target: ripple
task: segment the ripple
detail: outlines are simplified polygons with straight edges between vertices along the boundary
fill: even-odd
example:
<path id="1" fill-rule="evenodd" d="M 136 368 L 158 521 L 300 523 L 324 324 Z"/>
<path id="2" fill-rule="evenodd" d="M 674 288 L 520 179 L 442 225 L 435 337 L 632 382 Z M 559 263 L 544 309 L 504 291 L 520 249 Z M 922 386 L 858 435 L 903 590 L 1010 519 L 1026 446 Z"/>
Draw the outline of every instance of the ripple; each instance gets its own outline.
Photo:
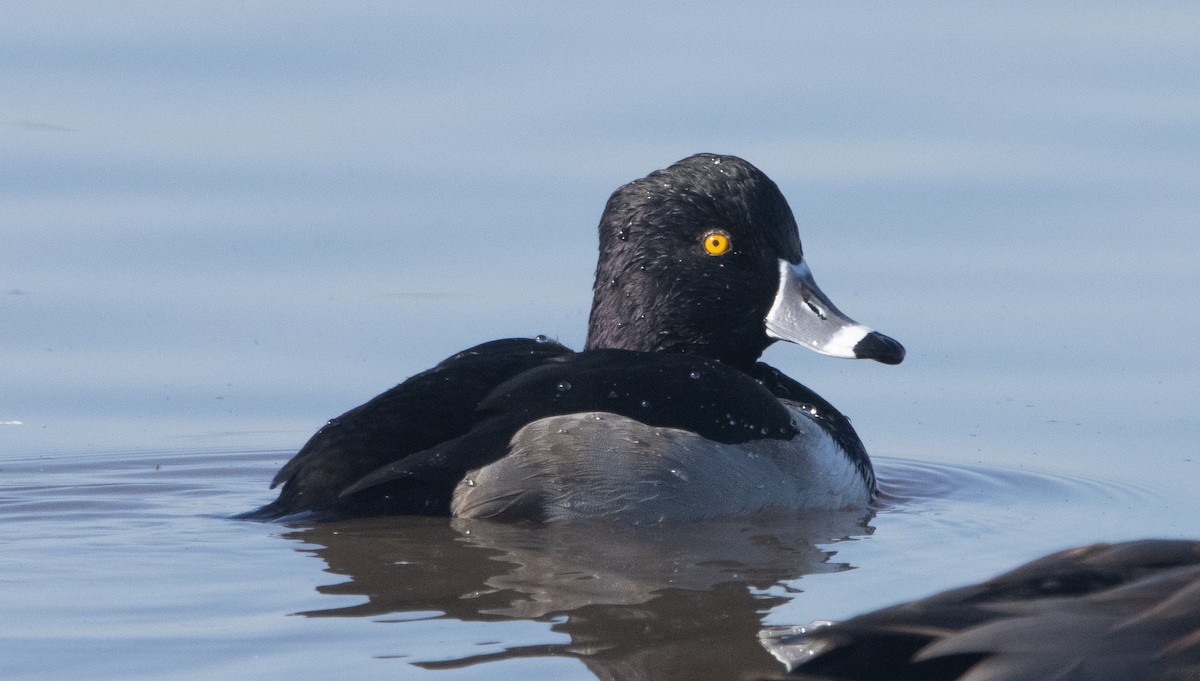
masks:
<path id="1" fill-rule="evenodd" d="M 159 450 L 136 452 L 96 452 L 43 455 L 5 459 L 0 465 L 3 481 L 0 485 L 0 517 L 7 521 L 78 521 L 111 518 L 118 514 L 134 513 L 141 517 L 191 515 L 199 510 L 188 499 L 207 500 L 203 513 L 227 513 L 251 506 L 270 495 L 265 486 L 275 471 L 291 452 L 195 449 Z"/>
<path id="2" fill-rule="evenodd" d="M 1091 476 L 1058 474 L 980 465 L 943 463 L 886 457 L 873 457 L 879 486 L 876 510 L 881 513 L 910 510 L 941 501 L 968 501 L 997 506 L 1067 500 L 1089 503 L 1104 501 L 1136 502 L 1153 499 L 1153 491 L 1145 486 Z"/>

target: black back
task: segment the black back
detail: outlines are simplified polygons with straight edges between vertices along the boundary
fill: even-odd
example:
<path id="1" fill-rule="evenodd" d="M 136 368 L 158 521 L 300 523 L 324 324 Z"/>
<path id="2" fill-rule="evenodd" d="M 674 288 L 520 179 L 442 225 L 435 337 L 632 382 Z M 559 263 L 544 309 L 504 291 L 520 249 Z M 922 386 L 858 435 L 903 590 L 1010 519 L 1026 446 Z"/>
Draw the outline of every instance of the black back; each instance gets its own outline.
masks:
<path id="1" fill-rule="evenodd" d="M 379 467 L 465 434 L 477 423 L 476 406 L 495 386 L 554 357 L 573 353 L 562 344 L 540 338 L 536 339 L 504 339 L 481 344 L 457 354 L 334 419 L 330 419 L 276 475 L 271 486 L 284 485 L 278 500 L 241 516 L 253 519 L 273 519 L 305 511 L 323 515 L 427 514 L 437 512 L 424 497 L 408 501 L 382 490 L 349 499 L 339 496 L 346 487 Z"/>

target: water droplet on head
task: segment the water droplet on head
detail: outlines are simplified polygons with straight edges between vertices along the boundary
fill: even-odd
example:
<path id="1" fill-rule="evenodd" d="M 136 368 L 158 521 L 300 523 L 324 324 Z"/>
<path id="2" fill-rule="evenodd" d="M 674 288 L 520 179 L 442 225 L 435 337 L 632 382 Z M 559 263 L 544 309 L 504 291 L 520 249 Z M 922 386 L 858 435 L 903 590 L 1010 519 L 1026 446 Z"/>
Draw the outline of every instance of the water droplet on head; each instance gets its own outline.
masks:
<path id="1" fill-rule="evenodd" d="M 556 388 L 560 393 L 564 393 L 570 390 L 573 386 L 567 381 L 561 381 L 557 384 Z"/>
<path id="2" fill-rule="evenodd" d="M 467 478 L 463 481 L 466 486 L 471 487 L 472 487 L 476 486 L 476 482 L 472 479 L 471 478 Z"/>
<path id="3" fill-rule="evenodd" d="M 699 379 L 701 375 L 700 371 L 694 370 L 689 373 L 689 378 L 694 379 Z"/>
<path id="4" fill-rule="evenodd" d="M 628 227 L 621 227 L 617 232 L 616 236 L 618 240 L 623 241 L 627 241 L 630 231 Z"/>
<path id="5" fill-rule="evenodd" d="M 551 340 L 545 335 L 540 334 L 534 337 L 535 342 L 540 343 L 547 343 Z"/>
<path id="6" fill-rule="evenodd" d="M 649 408 L 650 404 L 649 400 L 642 399 L 639 405 L 643 408 Z"/>

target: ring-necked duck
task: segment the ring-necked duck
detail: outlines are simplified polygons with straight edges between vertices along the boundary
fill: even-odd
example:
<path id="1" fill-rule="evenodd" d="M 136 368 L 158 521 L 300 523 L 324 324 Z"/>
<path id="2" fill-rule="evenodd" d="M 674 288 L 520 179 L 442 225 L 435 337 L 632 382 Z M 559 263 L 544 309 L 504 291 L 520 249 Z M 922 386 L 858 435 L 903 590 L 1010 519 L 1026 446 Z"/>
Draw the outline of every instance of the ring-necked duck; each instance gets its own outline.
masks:
<path id="1" fill-rule="evenodd" d="M 800 678 L 827 681 L 1030 681 L 1048 679 L 1087 681 L 1139 681 L 1200 679 L 1200 542 L 1179 540 L 1145 540 L 1076 548 L 1040 558 L 987 581 L 863 615 L 835 624 L 821 623 L 808 627 L 767 629 L 761 633 L 764 645 Z"/>
<path id="2" fill-rule="evenodd" d="M 600 247 L 586 346 L 578 353 L 545 338 L 497 340 L 468 349 L 327 423 L 278 473 L 271 486 L 284 485 L 277 500 L 244 516 L 266 520 L 306 512 L 322 517 L 386 514 L 423 514 L 542 520 L 582 517 L 615 517 L 637 522 L 742 515 L 765 509 L 864 507 L 876 487 L 869 458 L 847 418 L 811 390 L 756 359 L 775 340 L 791 341 L 828 355 L 899 363 L 905 354 L 902 345 L 843 316 L 816 285 L 804 259 L 793 214 L 775 183 L 748 162 L 733 156 L 697 154 L 617 189 L 608 201 L 599 225 Z"/>

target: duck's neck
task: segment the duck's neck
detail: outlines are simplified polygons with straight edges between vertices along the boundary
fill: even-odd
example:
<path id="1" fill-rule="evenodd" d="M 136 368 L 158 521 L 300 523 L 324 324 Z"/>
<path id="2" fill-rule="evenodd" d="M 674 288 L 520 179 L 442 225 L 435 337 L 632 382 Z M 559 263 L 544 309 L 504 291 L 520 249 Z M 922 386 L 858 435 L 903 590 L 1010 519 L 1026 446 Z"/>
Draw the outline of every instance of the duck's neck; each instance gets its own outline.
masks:
<path id="1" fill-rule="evenodd" d="M 656 297 L 639 285 L 653 282 L 649 276 L 646 281 L 597 280 L 584 350 L 609 349 L 690 354 L 716 360 L 743 370 L 753 366 L 770 341 L 763 333 L 760 338 L 749 337 L 735 330 L 755 327 L 761 320 L 749 320 L 745 323 L 715 315 L 693 300 L 689 307 L 669 298 L 670 291 Z"/>

